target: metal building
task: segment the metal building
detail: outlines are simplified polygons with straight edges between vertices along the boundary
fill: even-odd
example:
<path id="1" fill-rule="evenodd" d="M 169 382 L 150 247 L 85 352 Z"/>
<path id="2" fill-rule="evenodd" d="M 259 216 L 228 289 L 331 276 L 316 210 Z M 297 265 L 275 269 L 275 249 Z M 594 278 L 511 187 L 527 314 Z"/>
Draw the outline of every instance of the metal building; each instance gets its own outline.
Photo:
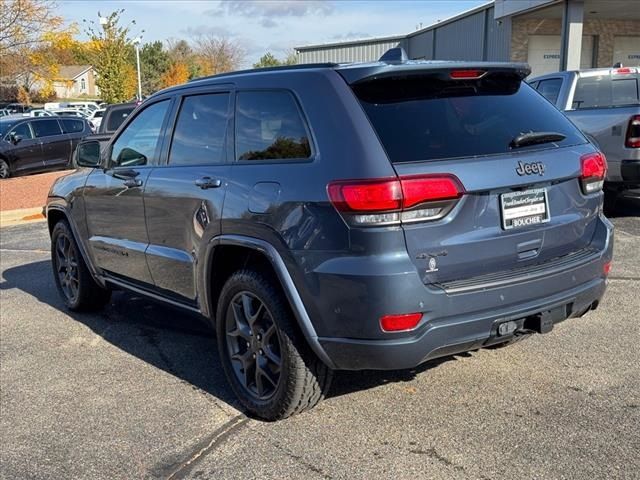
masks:
<path id="1" fill-rule="evenodd" d="M 299 63 L 376 61 L 388 48 L 403 46 L 410 59 L 514 61 L 529 62 L 534 76 L 559 70 L 598 67 L 609 67 L 617 63 L 625 65 L 640 65 L 640 0 L 495 0 L 445 20 L 405 35 L 345 42 L 296 47 Z"/>

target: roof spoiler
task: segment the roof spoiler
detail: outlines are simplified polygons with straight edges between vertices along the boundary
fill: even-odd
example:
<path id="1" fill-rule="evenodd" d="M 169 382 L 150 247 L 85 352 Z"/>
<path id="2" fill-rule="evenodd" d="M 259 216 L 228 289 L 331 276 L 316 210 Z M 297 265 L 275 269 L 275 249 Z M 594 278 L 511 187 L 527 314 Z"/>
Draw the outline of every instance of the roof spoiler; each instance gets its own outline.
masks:
<path id="1" fill-rule="evenodd" d="M 399 64 L 406 63 L 409 59 L 407 54 L 402 47 L 396 47 L 388 50 L 379 58 L 379 62 L 390 64 Z"/>

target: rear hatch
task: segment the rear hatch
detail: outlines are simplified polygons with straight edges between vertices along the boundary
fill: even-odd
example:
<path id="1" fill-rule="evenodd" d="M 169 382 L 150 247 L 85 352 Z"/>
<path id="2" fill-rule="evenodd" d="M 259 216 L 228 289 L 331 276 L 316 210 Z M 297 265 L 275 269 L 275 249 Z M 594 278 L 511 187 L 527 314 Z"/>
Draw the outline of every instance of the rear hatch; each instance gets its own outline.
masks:
<path id="1" fill-rule="evenodd" d="M 588 253 L 600 205 L 601 182 L 593 183 L 586 192 L 581 178 L 584 162 L 593 167 L 590 175 L 603 175 L 603 159 L 592 159 L 594 150 L 584 137 L 558 110 L 521 80 L 529 73 L 523 65 L 485 64 L 458 66 L 446 63 L 436 68 L 432 65 L 421 70 L 419 64 L 397 68 L 384 68 L 358 75 L 352 70 L 342 73 L 363 107 L 400 180 L 405 198 L 411 187 L 415 192 L 440 187 L 444 193 L 438 201 L 418 206 L 413 200 L 409 214 L 403 213 L 401 222 L 409 254 L 425 283 L 442 285 L 468 279 L 471 285 L 482 285 L 477 279 L 517 272 L 521 274 L 534 265 L 558 262 Z M 433 179 L 446 183 L 434 185 Z"/>

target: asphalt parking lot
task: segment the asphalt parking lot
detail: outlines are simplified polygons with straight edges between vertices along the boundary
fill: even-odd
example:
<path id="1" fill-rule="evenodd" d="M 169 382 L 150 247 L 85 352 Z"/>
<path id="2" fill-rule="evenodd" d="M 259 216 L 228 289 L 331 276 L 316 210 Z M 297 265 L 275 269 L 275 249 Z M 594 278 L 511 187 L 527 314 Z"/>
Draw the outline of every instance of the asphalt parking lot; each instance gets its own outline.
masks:
<path id="1" fill-rule="evenodd" d="M 560 324 L 549 335 L 537 336 L 504 349 L 482 350 L 429 363 L 414 371 L 339 373 L 335 380 L 328 399 L 313 411 L 278 423 L 266 423 L 245 417 L 235 401 L 219 367 L 214 339 L 192 316 L 162 307 L 130 294 L 116 293 L 109 307 L 97 315 L 66 313 L 55 289 L 50 269 L 48 236 L 45 222 L 0 229 L 0 405 L 1 409 L 0 478 L 76 478 L 107 479 L 160 478 L 430 478 L 434 479 L 563 478 L 640 478 L 640 198 L 623 201 L 613 221 L 617 226 L 614 265 L 606 298 L 599 309 L 585 317 Z"/>

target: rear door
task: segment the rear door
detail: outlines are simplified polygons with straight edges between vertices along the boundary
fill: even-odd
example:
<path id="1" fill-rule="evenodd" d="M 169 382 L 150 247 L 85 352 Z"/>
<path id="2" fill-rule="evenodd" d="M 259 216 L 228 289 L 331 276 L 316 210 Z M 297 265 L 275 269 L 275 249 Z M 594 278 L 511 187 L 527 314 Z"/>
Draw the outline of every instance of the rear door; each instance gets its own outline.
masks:
<path id="1" fill-rule="evenodd" d="M 593 151 L 584 136 L 555 108 L 515 75 L 469 71 L 480 78 L 455 78 L 447 72 L 366 80 L 352 86 L 379 137 L 399 177 L 439 175 L 453 176 L 461 183 L 462 196 L 440 204 L 416 206 L 403 214 L 403 226 L 408 251 L 427 284 L 474 277 L 543 262 L 587 248 L 593 235 L 600 194 L 585 196 L 580 189 L 581 155 Z M 523 146 L 515 139 L 529 132 L 554 132 L 563 136 L 561 140 Z"/>
<path id="2" fill-rule="evenodd" d="M 98 267 L 114 278 L 151 287 L 153 283 L 145 257 L 148 242 L 143 195 L 144 188 L 150 173 L 157 164 L 164 138 L 165 126 L 172 100 L 164 99 L 144 106 L 105 150 L 104 168 L 95 168 L 87 179 L 84 191 L 85 208 L 91 253 Z"/>
<path id="3" fill-rule="evenodd" d="M 32 121 L 32 127 L 36 137 L 41 141 L 42 147 L 42 158 L 43 166 L 61 166 L 69 164 L 71 153 L 71 141 L 68 135 L 64 134 L 58 120 L 53 118 L 47 118 L 43 117 Z"/>
<path id="4" fill-rule="evenodd" d="M 192 303 L 196 301 L 197 264 L 211 238 L 220 233 L 220 219 L 228 181 L 227 145 L 230 128 L 230 91 L 209 89 L 185 95 L 176 102 L 171 140 L 167 144 L 163 157 L 167 159 L 164 165 L 153 170 L 146 184 L 144 196 L 149 245 L 145 254 L 155 286 L 165 292 L 179 297 Z"/>

